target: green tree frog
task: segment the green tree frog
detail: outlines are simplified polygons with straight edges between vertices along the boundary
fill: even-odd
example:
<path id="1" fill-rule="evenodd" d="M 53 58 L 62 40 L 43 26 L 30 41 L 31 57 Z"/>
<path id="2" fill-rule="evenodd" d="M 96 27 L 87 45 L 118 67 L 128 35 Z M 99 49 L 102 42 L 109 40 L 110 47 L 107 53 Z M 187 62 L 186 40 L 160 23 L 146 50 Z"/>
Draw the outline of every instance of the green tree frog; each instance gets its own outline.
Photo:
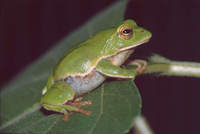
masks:
<path id="1" fill-rule="evenodd" d="M 63 57 L 51 73 L 48 79 L 46 86 L 43 88 L 42 93 L 41 103 L 44 108 L 48 110 L 59 112 L 64 114 L 64 120 L 67 120 L 70 112 L 79 112 L 87 115 L 91 112 L 81 109 L 81 106 L 91 104 L 91 101 L 81 101 L 80 95 L 81 96 L 85 93 L 87 93 L 99 86 L 107 77 L 131 79 L 134 79 L 140 69 L 132 70 L 127 69 L 120 67 L 125 61 L 133 52 L 136 47 L 144 43 L 148 42 L 151 37 L 152 36 L 150 32 L 143 28 L 138 26 L 134 20 L 125 20 L 122 24 L 117 27 L 112 28 L 104 30 L 98 33 L 84 42 L 80 43 L 77 47 L 73 49 L 67 54 Z M 139 62 L 135 64 L 140 64 Z"/>

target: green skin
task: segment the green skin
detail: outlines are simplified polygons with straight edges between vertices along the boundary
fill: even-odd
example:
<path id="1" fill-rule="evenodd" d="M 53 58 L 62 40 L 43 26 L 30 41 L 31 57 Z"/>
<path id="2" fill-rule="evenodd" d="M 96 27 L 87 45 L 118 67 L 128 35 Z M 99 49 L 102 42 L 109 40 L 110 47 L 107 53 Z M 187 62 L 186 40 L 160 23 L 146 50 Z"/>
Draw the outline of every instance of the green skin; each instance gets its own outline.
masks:
<path id="1" fill-rule="evenodd" d="M 44 108 L 48 110 L 55 111 L 65 114 L 71 111 L 75 111 L 80 112 L 80 107 L 73 106 L 67 103 L 70 101 L 71 103 L 76 97 L 88 92 L 94 89 L 102 83 L 106 77 L 127 78 L 134 79 L 137 74 L 136 70 L 131 70 L 125 69 L 120 67 L 133 51 L 135 47 L 139 45 L 147 42 L 151 37 L 151 33 L 148 31 L 138 26 L 134 20 L 127 20 L 117 27 L 105 30 L 98 33 L 94 36 L 85 41 L 80 44 L 64 57 L 60 61 L 54 69 L 51 74 L 46 85 L 43 89 L 42 94 L 41 103 Z M 123 38 L 120 34 L 120 29 L 125 27 L 132 29 L 132 34 L 128 35 L 128 39 Z M 66 79 L 70 79 L 72 77 L 75 83 L 67 81 Z M 87 83 L 91 80 L 92 82 Z M 80 84 L 80 86 L 76 86 Z"/>

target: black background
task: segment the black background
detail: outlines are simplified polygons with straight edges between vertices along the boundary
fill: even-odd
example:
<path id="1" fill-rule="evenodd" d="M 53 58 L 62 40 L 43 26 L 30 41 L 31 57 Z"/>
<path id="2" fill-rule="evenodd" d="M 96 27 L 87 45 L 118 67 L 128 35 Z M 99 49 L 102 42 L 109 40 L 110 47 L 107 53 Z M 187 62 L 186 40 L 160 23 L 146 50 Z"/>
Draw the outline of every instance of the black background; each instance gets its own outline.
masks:
<path id="1" fill-rule="evenodd" d="M 6 0 L 1 2 L 0 33 L 0 88 L 4 85 L 18 73 L 27 65 L 38 58 L 49 49 L 58 41 L 67 34 L 71 32 L 101 10 L 114 2 L 114 0 L 103 0 L 99 1 L 91 0 L 72 0 L 74 1 L 60 0 L 56 1 L 50 0 Z M 152 40 L 147 44 L 139 47 L 135 53 L 136 57 L 144 58 L 149 56 L 153 53 L 157 53 L 173 60 L 186 61 L 193 61 L 200 62 L 200 56 L 199 50 L 200 42 L 200 0 L 192 0 L 188 1 L 184 0 L 131 0 L 129 1 L 126 13 L 126 18 L 135 19 L 139 25 L 151 31 L 153 35 Z M 158 134 L 184 134 L 199 133 L 199 116 L 200 110 L 199 106 L 200 96 L 200 86 L 198 78 L 177 77 L 163 77 L 141 76 L 135 80 L 136 84 L 140 90 L 143 101 L 143 113 L 150 123 L 154 131 Z"/>

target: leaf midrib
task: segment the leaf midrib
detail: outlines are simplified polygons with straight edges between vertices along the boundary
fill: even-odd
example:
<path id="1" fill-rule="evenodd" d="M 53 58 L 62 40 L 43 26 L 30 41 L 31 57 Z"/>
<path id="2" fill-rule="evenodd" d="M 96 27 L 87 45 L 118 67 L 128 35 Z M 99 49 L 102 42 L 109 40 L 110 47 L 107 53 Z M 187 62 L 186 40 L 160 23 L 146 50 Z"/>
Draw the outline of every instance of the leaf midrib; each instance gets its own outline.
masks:
<path id="1" fill-rule="evenodd" d="M 5 128 L 15 123 L 24 118 L 28 115 L 36 111 L 41 108 L 40 103 L 36 103 L 30 108 L 29 108 L 26 110 L 21 114 L 20 114 L 6 123 L 2 126 L 1 125 L 0 130 Z"/>
<path id="2" fill-rule="evenodd" d="M 103 102 L 104 98 L 104 83 L 101 87 L 101 91 L 100 104 L 100 111 L 96 121 L 94 125 L 90 130 L 88 134 L 92 134 L 98 123 L 103 113 L 103 104 L 104 100 Z"/>

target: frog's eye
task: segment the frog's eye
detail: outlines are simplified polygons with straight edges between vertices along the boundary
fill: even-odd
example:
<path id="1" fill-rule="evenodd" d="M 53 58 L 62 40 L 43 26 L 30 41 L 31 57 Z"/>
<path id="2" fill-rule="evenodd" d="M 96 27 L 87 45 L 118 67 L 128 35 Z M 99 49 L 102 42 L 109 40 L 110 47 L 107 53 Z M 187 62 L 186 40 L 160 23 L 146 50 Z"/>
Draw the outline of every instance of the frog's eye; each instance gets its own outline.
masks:
<path id="1" fill-rule="evenodd" d="M 130 27 L 126 26 L 122 26 L 119 30 L 118 33 L 121 38 L 127 40 L 131 38 L 133 34 L 133 29 Z"/>

